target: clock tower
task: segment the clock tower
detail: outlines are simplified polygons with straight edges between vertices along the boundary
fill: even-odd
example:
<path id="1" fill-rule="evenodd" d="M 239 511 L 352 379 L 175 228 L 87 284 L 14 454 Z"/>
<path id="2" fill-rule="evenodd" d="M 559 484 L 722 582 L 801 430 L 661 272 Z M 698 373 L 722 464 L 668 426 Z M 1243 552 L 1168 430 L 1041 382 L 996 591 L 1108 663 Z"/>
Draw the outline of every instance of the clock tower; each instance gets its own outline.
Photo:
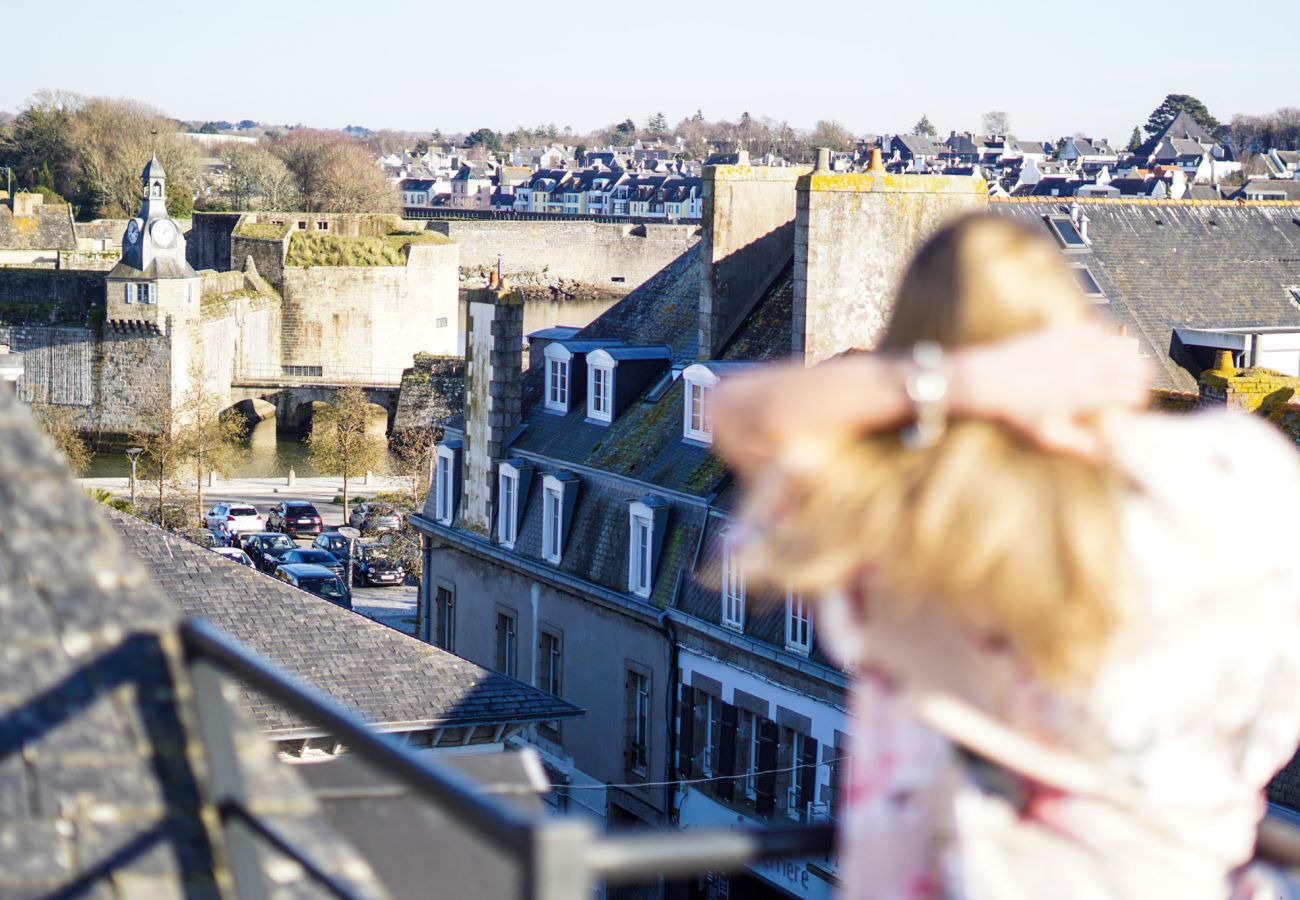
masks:
<path id="1" fill-rule="evenodd" d="M 186 242 L 177 223 L 168 216 L 166 205 L 166 174 L 160 161 L 154 156 L 141 172 L 142 200 L 140 213 L 129 221 L 122 240 L 122 259 L 107 277 L 107 316 L 108 320 L 149 324 L 161 330 L 172 316 L 187 318 L 198 313 L 201 279 L 186 260 Z"/>

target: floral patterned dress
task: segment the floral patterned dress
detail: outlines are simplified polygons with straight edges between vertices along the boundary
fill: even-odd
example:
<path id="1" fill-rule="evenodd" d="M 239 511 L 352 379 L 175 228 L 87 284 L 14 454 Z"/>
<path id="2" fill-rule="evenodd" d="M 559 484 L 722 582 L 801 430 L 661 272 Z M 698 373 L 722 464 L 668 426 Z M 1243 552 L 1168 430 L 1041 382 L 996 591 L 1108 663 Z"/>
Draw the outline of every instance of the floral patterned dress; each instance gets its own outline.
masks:
<path id="1" fill-rule="evenodd" d="M 1099 898 L 1224 898 L 1278 896 L 1247 870 L 1270 776 L 1294 755 L 1300 735 L 1300 455 L 1269 425 L 1241 414 L 1222 412 L 1184 416 L 1138 415 L 1109 430 L 1113 455 L 1133 483 L 1121 516 L 1126 575 L 1120 598 L 1123 617 L 1091 685 L 1068 697 L 1036 681 L 1004 651 L 982 644 L 935 617 L 891 618 L 888 604 L 872 602 L 865 623 L 854 621 L 847 604 L 828 600 L 821 634 L 836 633 L 845 649 L 859 650 L 860 679 L 854 697 L 857 732 L 845 801 L 841 861 L 847 898 Z"/>

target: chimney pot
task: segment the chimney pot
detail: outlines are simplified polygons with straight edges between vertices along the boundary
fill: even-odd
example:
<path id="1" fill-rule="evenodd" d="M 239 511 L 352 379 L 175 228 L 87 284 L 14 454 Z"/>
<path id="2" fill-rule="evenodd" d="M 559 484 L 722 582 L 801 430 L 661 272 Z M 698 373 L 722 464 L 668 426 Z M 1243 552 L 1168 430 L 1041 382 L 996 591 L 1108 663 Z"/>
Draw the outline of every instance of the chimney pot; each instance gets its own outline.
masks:
<path id="1" fill-rule="evenodd" d="M 821 147 L 817 149 L 816 164 L 815 169 L 820 172 L 825 172 L 830 170 L 830 148 Z"/>

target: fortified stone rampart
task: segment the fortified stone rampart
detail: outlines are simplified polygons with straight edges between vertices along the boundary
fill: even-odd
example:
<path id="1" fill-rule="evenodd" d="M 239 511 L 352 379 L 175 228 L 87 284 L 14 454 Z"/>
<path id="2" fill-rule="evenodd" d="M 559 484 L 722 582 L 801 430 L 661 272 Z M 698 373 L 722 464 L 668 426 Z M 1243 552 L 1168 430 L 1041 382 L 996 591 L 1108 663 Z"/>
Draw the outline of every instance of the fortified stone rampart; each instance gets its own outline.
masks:
<path id="1" fill-rule="evenodd" d="M 465 360 L 457 356 L 435 356 L 431 354 L 417 354 L 414 365 L 403 373 L 398 403 L 393 426 L 394 434 L 410 429 L 443 428 L 450 419 L 463 411 Z"/>
<path id="2" fill-rule="evenodd" d="M 93 251 L 87 250 L 65 251 L 59 251 L 56 269 L 63 270 L 96 271 L 110 271 L 122 257 L 120 250 Z"/>
<path id="3" fill-rule="evenodd" d="M 187 237 L 186 256 L 191 267 L 199 271 L 207 269 L 225 271 L 232 268 L 231 249 L 231 235 L 244 213 L 194 213 L 191 230 Z"/>
<path id="4" fill-rule="evenodd" d="M 339 266 L 285 267 L 283 277 L 283 361 L 286 366 L 310 367 L 328 379 L 333 375 L 351 378 L 368 371 L 376 378 L 390 377 L 394 384 L 419 352 L 449 355 L 458 353 L 458 247 L 454 244 L 411 244 L 405 266 Z"/>
<path id="5" fill-rule="evenodd" d="M 501 256 L 503 272 L 515 286 L 528 290 L 529 282 L 572 281 L 614 296 L 627 294 L 699 242 L 699 226 L 659 224 L 636 225 L 590 222 L 548 221 L 428 221 L 428 228 L 448 236 L 460 246 L 461 272 L 471 279 L 485 276 Z M 475 280 L 471 287 L 482 287 L 482 282 Z M 419 227 L 422 223 L 411 223 L 407 227 Z"/>
<path id="6" fill-rule="evenodd" d="M 104 275 L 90 271 L 58 271 L 50 269 L 0 268 L 0 323 L 9 325 L 28 324 L 88 326 L 91 322 L 93 310 L 102 310 L 104 298 Z"/>

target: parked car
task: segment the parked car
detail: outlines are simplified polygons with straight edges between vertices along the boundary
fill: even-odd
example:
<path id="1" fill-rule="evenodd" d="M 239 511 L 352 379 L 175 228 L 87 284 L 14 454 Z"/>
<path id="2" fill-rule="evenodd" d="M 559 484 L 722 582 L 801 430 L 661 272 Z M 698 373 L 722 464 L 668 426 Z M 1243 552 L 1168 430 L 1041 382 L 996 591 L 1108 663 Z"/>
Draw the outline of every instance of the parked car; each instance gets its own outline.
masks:
<path id="1" fill-rule="evenodd" d="M 348 609 L 352 609 L 351 593 L 340 577 L 324 567 L 310 564 L 287 564 L 276 567 L 273 577 Z"/>
<path id="2" fill-rule="evenodd" d="M 266 522 L 267 531 L 276 531 L 295 536 L 318 535 L 324 530 L 321 516 L 313 504 L 307 501 L 283 501 L 269 510 Z"/>
<path id="3" fill-rule="evenodd" d="M 211 548 L 217 553 L 240 564 L 251 568 L 255 568 L 253 561 L 246 552 L 239 548 L 235 547 L 218 546 L 218 547 Z"/>
<path id="4" fill-rule="evenodd" d="M 341 562 L 346 565 L 349 551 L 348 546 L 353 541 L 336 531 L 327 531 L 322 533 L 315 538 L 311 546 L 315 549 L 323 550 L 330 553 Z M 356 546 L 360 547 L 359 541 Z"/>
<path id="5" fill-rule="evenodd" d="M 267 532 L 263 532 L 245 536 L 242 543 L 242 548 L 252 559 L 256 568 L 269 574 L 273 572 L 279 563 L 279 558 L 285 553 L 298 548 L 293 540 L 284 534 Z"/>
<path id="6" fill-rule="evenodd" d="M 198 545 L 208 549 L 214 549 L 221 546 L 224 546 L 227 542 L 225 538 L 214 531 L 209 529 L 194 529 L 189 531 L 184 532 L 183 536 L 190 541 Z"/>
<path id="7" fill-rule="evenodd" d="M 260 532 L 264 530 L 263 518 L 253 506 L 243 503 L 218 503 L 205 514 L 205 524 L 208 529 L 215 529 L 222 522 L 231 534 Z"/>
<path id="8" fill-rule="evenodd" d="M 398 531 L 401 527 L 401 515 L 390 503 L 367 502 L 353 506 L 349 518 L 349 524 L 365 533 L 376 533 L 386 531 Z"/>
<path id="9" fill-rule="evenodd" d="M 388 548 L 372 545 L 363 545 L 358 548 L 357 556 L 354 564 L 353 583 L 372 586 L 393 585 L 400 586 L 405 582 L 406 572 L 401 563 L 390 557 Z"/>
<path id="10" fill-rule="evenodd" d="M 314 548 L 300 548 L 286 552 L 280 558 L 280 565 L 297 564 L 310 564 L 319 565 L 330 570 L 341 577 L 345 576 L 346 563 L 339 560 L 332 554 L 325 550 L 318 549 Z"/>

